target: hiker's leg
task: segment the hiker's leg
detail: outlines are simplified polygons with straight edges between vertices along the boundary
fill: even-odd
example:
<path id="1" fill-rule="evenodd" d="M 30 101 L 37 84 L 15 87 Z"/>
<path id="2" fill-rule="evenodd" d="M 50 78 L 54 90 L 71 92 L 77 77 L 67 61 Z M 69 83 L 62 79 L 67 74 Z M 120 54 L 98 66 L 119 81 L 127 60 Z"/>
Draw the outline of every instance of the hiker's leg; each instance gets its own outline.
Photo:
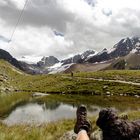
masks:
<path id="1" fill-rule="evenodd" d="M 76 122 L 74 129 L 74 131 L 77 135 L 78 133 L 77 138 L 76 140 L 89 140 L 89 136 L 91 132 L 91 125 L 89 121 L 87 119 L 87 110 L 85 106 L 83 105 L 82 105 L 78 107 L 76 114 L 77 117 Z"/>
<path id="2" fill-rule="evenodd" d="M 75 140 L 89 140 L 89 138 L 87 134 L 86 130 L 83 130 L 79 131 L 79 132 L 77 136 L 77 139 Z"/>
<path id="3" fill-rule="evenodd" d="M 77 135 L 78 134 L 80 130 L 86 130 L 87 134 L 90 135 L 91 131 L 91 125 L 89 121 L 87 119 L 87 110 L 85 106 L 83 105 L 82 105 L 78 107 L 76 114 L 77 117 L 74 129 L 74 131 Z"/>

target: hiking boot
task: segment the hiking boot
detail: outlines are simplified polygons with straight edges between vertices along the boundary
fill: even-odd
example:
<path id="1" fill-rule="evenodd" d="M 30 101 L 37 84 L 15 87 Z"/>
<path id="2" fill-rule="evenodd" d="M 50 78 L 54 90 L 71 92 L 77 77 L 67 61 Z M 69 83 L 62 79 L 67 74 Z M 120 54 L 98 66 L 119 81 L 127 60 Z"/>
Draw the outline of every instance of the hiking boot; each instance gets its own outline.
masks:
<path id="1" fill-rule="evenodd" d="M 87 119 L 87 110 L 85 106 L 84 105 L 80 105 L 82 106 L 78 107 L 76 115 L 77 115 L 77 120 L 74 128 L 74 132 L 77 134 L 78 134 L 80 130 L 86 130 L 88 135 L 90 135 L 91 129 L 91 124 Z"/>

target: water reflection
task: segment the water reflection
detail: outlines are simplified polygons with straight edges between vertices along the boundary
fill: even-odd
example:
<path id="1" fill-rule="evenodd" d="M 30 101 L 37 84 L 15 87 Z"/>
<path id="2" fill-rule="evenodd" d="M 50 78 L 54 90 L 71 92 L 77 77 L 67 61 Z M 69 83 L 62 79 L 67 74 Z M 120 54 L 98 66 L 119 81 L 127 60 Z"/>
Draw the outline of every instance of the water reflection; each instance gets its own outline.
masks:
<path id="1" fill-rule="evenodd" d="M 42 104 L 34 103 L 30 103 L 23 106 L 18 107 L 4 120 L 4 124 L 5 123 L 9 125 L 20 124 L 38 124 L 51 122 L 56 121 L 62 119 L 71 119 L 76 117 L 76 115 L 75 115 L 77 107 L 74 105 L 67 104 L 55 102 L 49 102 L 47 103 Z M 90 109 L 88 106 L 88 115 L 91 116 L 96 115 L 99 113 L 100 109 L 100 107 L 96 106 L 90 106 Z"/>
<path id="2" fill-rule="evenodd" d="M 41 104 L 43 108 L 44 110 L 44 111 L 48 109 L 49 110 L 55 110 L 59 107 L 61 103 L 56 101 L 57 102 L 54 101 L 50 101 L 52 102 L 46 102 L 43 104 L 43 106 L 41 102 L 40 106 Z"/>

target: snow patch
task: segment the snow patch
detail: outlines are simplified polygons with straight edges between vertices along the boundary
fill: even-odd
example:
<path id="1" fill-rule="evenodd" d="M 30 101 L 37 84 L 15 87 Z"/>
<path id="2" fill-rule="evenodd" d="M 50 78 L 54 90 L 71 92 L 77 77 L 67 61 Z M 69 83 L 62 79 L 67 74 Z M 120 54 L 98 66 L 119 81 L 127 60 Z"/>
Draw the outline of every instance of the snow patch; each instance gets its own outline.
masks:
<path id="1" fill-rule="evenodd" d="M 98 52 L 94 54 L 90 54 L 87 58 L 89 58 L 95 56 Z"/>
<path id="2" fill-rule="evenodd" d="M 131 49 L 133 50 L 129 53 L 132 54 L 133 54 L 137 52 L 137 51 L 136 47 L 135 49 Z"/>
<path id="3" fill-rule="evenodd" d="M 109 62 L 107 61 L 102 61 L 100 62 L 96 62 L 92 64 L 103 64 Z"/>
<path id="4" fill-rule="evenodd" d="M 135 46 L 140 46 L 140 42 L 137 42 Z"/>
<path id="5" fill-rule="evenodd" d="M 85 53 L 80 54 L 82 59 L 86 59 L 89 55 L 93 55 L 97 52 L 92 50 L 88 50 L 84 52 Z"/>
<path id="6" fill-rule="evenodd" d="M 53 69 L 63 66 L 62 65 L 63 63 L 60 62 L 55 64 L 52 66 L 48 68 Z"/>
<path id="7" fill-rule="evenodd" d="M 127 39 L 128 38 L 124 39 L 122 43 L 126 43 Z"/>
<path id="8" fill-rule="evenodd" d="M 104 49 L 100 52 L 96 54 L 99 55 L 100 55 L 109 51 L 106 49 Z"/>
<path id="9" fill-rule="evenodd" d="M 69 68 L 70 68 L 70 65 L 71 67 L 74 63 L 63 65 L 61 64 L 64 64 L 60 62 L 60 63 L 55 64 L 55 65 L 48 68 L 49 73 L 47 74 L 54 74 L 62 72 Z"/>
<path id="10" fill-rule="evenodd" d="M 93 53 L 95 54 L 91 54 L 84 60 L 86 61 L 93 57 L 94 56 L 98 54 L 98 52 Z"/>
<path id="11" fill-rule="evenodd" d="M 110 48 L 112 49 L 108 50 L 108 54 L 109 54 L 116 50 L 116 48 Z"/>

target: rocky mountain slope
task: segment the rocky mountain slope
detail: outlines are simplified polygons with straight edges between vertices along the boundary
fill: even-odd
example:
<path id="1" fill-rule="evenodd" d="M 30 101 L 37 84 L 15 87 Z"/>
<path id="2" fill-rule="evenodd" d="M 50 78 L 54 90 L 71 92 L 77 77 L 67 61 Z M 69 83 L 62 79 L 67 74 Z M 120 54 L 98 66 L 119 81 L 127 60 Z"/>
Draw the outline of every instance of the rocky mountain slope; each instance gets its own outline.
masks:
<path id="1" fill-rule="evenodd" d="M 21 79 L 23 79 L 23 76 L 26 75 L 25 73 L 18 69 L 16 67 L 12 65 L 8 62 L 0 59 L 0 93 L 8 93 L 13 91 L 16 90 L 17 86 L 16 86 L 18 82 L 16 84 L 15 79 L 19 79 L 17 78 L 22 77 Z"/>
<path id="2" fill-rule="evenodd" d="M 132 52 L 136 52 L 139 51 L 140 47 L 140 38 L 138 37 L 133 37 L 131 38 L 127 38 L 123 39 L 120 41 L 109 50 L 106 49 L 102 49 L 104 50 L 100 52 L 96 55 L 87 60 L 86 62 L 94 63 L 97 62 L 107 61 L 111 59 L 115 59 L 116 58 L 125 56 Z"/>
<path id="3" fill-rule="evenodd" d="M 113 63 L 109 64 L 111 65 L 105 68 L 106 69 L 125 69 L 136 70 L 140 70 L 140 53 L 137 52 L 133 52 L 133 51 L 127 55 L 123 57 L 121 57 L 113 61 Z"/>
<path id="4" fill-rule="evenodd" d="M 18 60 L 17 61 L 14 57 L 13 58 L 11 54 L 6 51 L 2 49 L 0 49 L 0 59 L 3 59 L 7 61 L 13 65 L 14 66 L 22 70 L 23 70 L 23 68 Z"/>
<path id="5" fill-rule="evenodd" d="M 77 72 L 88 72 L 95 71 L 93 72 L 98 71 L 104 69 L 107 67 L 109 67 L 111 65 L 112 61 L 107 61 L 109 62 L 101 63 L 88 63 L 74 64 L 72 65 L 64 71 L 64 73 Z"/>
<path id="6" fill-rule="evenodd" d="M 61 61 L 63 64 L 63 65 L 73 63 L 82 63 L 86 60 L 95 55 L 96 55 L 97 52 L 96 52 L 92 50 L 88 50 L 82 53 L 83 54 L 78 54 L 72 57 Z"/>
<path id="7" fill-rule="evenodd" d="M 38 62 L 35 64 L 27 64 L 29 63 L 19 61 L 12 57 L 9 53 L 4 50 L 0 49 L 0 59 L 3 59 L 9 62 L 16 67 L 28 73 L 35 74 L 40 74 L 57 73 L 75 71 L 94 71 L 108 68 L 113 69 L 140 69 L 140 64 L 139 60 L 140 56 L 140 38 L 138 37 L 133 37 L 131 38 L 126 38 L 121 40 L 116 44 L 109 50 L 105 48 L 100 52 L 97 52 L 92 50 L 88 50 L 80 54 L 74 55 L 74 56 L 67 59 L 65 59 L 61 61 L 59 60 L 55 57 L 54 56 L 44 57 Z"/>
<path id="8" fill-rule="evenodd" d="M 73 65 L 68 69 L 64 72 L 77 71 L 96 71 L 104 69 L 140 69 L 140 38 L 138 37 L 134 37 L 130 38 L 126 38 L 121 40 L 116 44 L 109 50 L 108 51 L 105 47 L 101 52 L 97 53 L 96 53 L 85 59 L 81 59 L 83 60 L 79 62 L 82 64 L 78 64 L 76 63 Z"/>
<path id="9" fill-rule="evenodd" d="M 25 71 L 29 73 L 36 74 L 42 74 L 40 73 L 48 74 L 48 73 L 50 74 L 59 73 L 63 72 L 68 69 L 74 64 L 84 63 L 85 60 L 97 54 L 96 53 L 96 52 L 92 50 L 88 50 L 80 54 L 78 54 L 74 56 L 67 59 L 65 59 L 61 61 L 60 61 L 55 57 L 54 56 L 44 57 L 38 62 L 36 63 L 38 64 L 29 64 L 24 62 L 20 62 L 22 65 Z"/>
<path id="10" fill-rule="evenodd" d="M 36 64 L 40 67 L 49 67 L 54 65 L 55 64 L 60 62 L 57 58 L 53 56 L 48 56 L 50 57 L 44 57 L 40 60 L 42 61 L 40 61 Z"/>

